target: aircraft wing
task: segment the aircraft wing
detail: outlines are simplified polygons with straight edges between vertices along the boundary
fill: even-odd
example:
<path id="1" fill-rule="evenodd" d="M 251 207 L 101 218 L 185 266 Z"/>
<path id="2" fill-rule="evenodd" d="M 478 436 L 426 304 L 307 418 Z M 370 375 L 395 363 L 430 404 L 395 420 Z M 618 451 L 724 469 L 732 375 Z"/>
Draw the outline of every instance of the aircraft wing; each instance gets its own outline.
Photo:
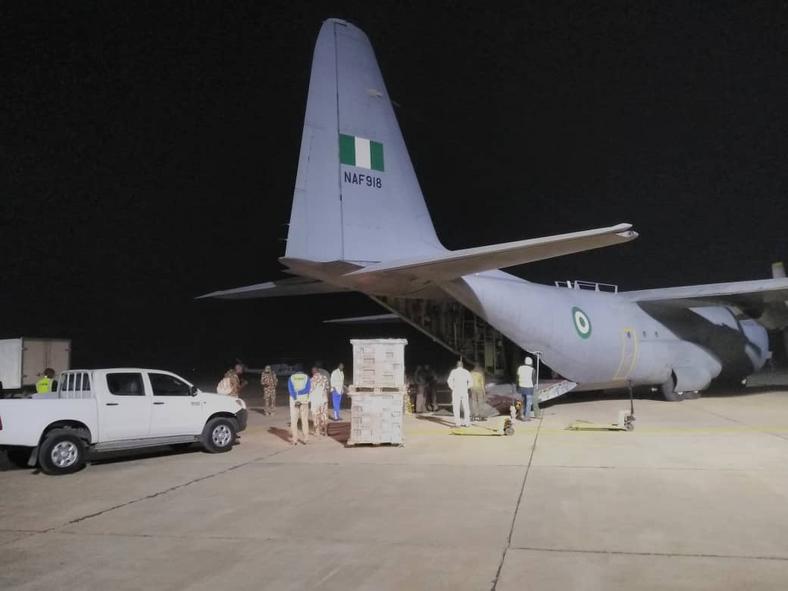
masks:
<path id="1" fill-rule="evenodd" d="M 195 299 L 215 298 L 220 299 L 243 299 L 311 295 L 344 292 L 349 290 L 311 279 L 299 278 L 289 278 L 226 290 L 217 291 L 202 295 Z"/>
<path id="2" fill-rule="evenodd" d="M 584 251 L 627 242 L 637 237 L 637 233 L 631 230 L 632 225 L 623 223 L 615 226 L 493 245 L 439 253 L 434 255 L 389 261 L 373 264 L 344 275 L 350 279 L 369 280 L 373 275 L 387 276 L 398 275 L 403 277 L 433 281 L 447 281 L 474 273 L 513 266 Z"/>
<path id="3" fill-rule="evenodd" d="M 666 288 L 625 292 L 619 292 L 621 296 L 638 303 L 655 303 L 683 307 L 698 307 L 720 305 L 732 305 L 738 307 L 749 316 L 756 319 L 769 329 L 780 329 L 788 326 L 788 279 L 783 278 Z"/>
<path id="4" fill-rule="evenodd" d="M 326 320 L 323 321 L 324 324 L 345 324 L 349 325 L 372 324 L 376 324 L 399 323 L 403 322 L 402 318 L 396 314 L 392 313 L 380 314 L 355 317 L 349 317 Z"/>

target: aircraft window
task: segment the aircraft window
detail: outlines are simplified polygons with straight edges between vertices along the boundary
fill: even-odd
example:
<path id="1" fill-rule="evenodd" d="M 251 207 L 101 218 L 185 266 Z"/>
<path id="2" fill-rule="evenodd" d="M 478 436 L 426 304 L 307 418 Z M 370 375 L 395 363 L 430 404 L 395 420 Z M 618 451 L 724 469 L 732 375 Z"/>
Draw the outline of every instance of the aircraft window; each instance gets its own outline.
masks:
<path id="1" fill-rule="evenodd" d="M 145 391 L 143 385 L 141 373 L 111 373 L 106 375 L 107 386 L 111 394 L 122 396 L 145 396 Z"/>
<path id="2" fill-rule="evenodd" d="M 642 334 L 643 338 L 647 338 L 647 333 L 644 329 L 644 331 L 642 331 Z"/>
<path id="3" fill-rule="evenodd" d="M 174 376 L 158 373 L 148 373 L 154 396 L 190 396 L 190 389 L 189 385 Z"/>
<path id="4" fill-rule="evenodd" d="M 658 331 L 654 331 L 654 335 L 657 339 L 659 336 L 659 335 Z"/>

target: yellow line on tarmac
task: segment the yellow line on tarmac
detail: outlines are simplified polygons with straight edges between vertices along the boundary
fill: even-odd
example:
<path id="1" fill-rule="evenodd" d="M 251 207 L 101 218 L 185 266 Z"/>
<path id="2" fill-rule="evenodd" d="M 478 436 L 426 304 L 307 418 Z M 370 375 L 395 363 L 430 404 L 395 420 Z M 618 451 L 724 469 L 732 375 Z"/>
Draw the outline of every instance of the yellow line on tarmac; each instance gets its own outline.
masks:
<path id="1" fill-rule="evenodd" d="M 749 433 L 788 433 L 788 425 L 783 425 L 773 426 L 763 425 L 743 426 L 737 425 L 713 427 L 713 426 L 706 427 L 658 426 L 643 426 L 637 423 L 633 433 L 647 433 L 651 434 L 668 433 L 691 433 L 714 434 Z M 564 433 L 573 431 L 566 428 L 548 428 L 542 427 L 542 433 Z M 593 432 L 600 433 L 616 431 L 614 428 L 609 431 L 602 430 L 590 431 L 585 431 L 585 433 L 589 433 Z"/>
<path id="2" fill-rule="evenodd" d="M 759 426 L 731 426 L 709 427 L 644 427 L 638 424 L 634 430 L 634 434 L 710 434 L 742 434 L 751 433 L 788 434 L 788 425 L 769 426 L 765 425 Z M 428 429 L 430 430 L 405 428 L 404 432 L 409 436 L 425 436 L 440 437 L 453 436 L 448 426 L 444 430 Z M 606 433 L 619 432 L 614 429 L 609 430 L 579 431 L 570 430 L 564 427 L 560 428 L 547 428 L 543 426 L 540 433 L 553 435 L 570 433 L 575 434 L 583 433 L 584 437 L 591 433 Z M 517 428 L 514 436 L 531 433 L 536 434 L 536 428 Z M 493 433 L 487 434 L 464 435 L 461 437 L 504 437 Z"/>

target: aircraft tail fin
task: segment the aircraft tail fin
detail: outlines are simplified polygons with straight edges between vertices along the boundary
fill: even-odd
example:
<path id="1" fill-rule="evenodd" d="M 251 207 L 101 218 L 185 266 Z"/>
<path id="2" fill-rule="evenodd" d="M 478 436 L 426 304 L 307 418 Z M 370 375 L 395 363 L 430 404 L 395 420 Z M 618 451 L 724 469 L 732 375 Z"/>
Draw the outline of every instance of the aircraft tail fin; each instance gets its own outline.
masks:
<path id="1" fill-rule="evenodd" d="M 323 22 L 314 51 L 301 147 L 285 257 L 322 262 L 342 260 L 362 264 L 444 251 L 437 237 L 370 42 L 364 32 L 348 23 L 335 18 Z"/>

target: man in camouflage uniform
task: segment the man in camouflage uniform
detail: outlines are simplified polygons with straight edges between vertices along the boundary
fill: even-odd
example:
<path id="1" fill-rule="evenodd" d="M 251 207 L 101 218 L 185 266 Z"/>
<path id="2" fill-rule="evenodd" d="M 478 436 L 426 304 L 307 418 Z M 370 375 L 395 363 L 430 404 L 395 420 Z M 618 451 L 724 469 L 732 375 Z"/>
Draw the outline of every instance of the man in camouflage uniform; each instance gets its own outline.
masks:
<path id="1" fill-rule="evenodd" d="M 239 396 L 242 385 L 239 375 L 234 368 L 231 368 L 226 371 L 223 378 L 217 386 L 217 392 L 223 394 L 238 398 Z"/>
<path id="2" fill-rule="evenodd" d="M 304 372 L 298 371 L 289 377 L 288 384 L 291 427 L 291 445 L 297 445 L 298 441 L 298 421 L 300 418 L 303 435 L 303 441 L 306 445 L 309 440 L 309 401 L 310 379 Z"/>
<path id="3" fill-rule="evenodd" d="M 434 371 L 428 363 L 423 369 L 426 381 L 426 387 L 427 409 L 430 411 L 434 412 L 439 410 L 437 399 L 437 377 Z"/>
<path id="4" fill-rule="evenodd" d="M 237 362 L 232 369 L 228 370 L 225 376 L 229 378 L 231 382 L 232 391 L 231 391 L 230 395 L 237 398 L 240 397 L 241 390 L 247 385 L 247 381 L 242 378 L 245 369 L 243 363 Z"/>
<path id="5" fill-rule="evenodd" d="M 413 377 L 416 387 L 415 410 L 417 414 L 425 413 L 427 409 L 425 405 L 427 393 L 427 376 L 422 365 L 418 365 L 414 373 Z"/>
<path id="6" fill-rule="evenodd" d="M 313 367 L 310 382 L 309 400 L 312 413 L 312 418 L 316 436 L 327 435 L 327 431 L 328 415 L 327 411 L 328 407 L 328 401 L 327 396 L 329 388 L 329 380 L 323 372 L 317 367 Z"/>
<path id="7" fill-rule="evenodd" d="M 269 415 L 273 415 L 275 411 L 275 406 L 276 388 L 278 383 L 278 379 L 276 375 L 272 370 L 271 365 L 266 365 L 261 375 L 261 379 L 260 381 L 263 392 L 263 403 L 264 405 L 263 412 Z"/>
<path id="8" fill-rule="evenodd" d="M 242 389 L 249 383 L 244 379 L 244 375 L 246 370 L 246 366 L 241 362 L 237 361 L 234 366 L 234 370 L 238 376 L 241 387 Z"/>
<path id="9" fill-rule="evenodd" d="M 486 397 L 485 378 L 483 370 L 480 365 L 476 364 L 471 374 L 471 387 L 470 391 L 471 395 L 470 401 L 471 415 L 474 420 L 484 420 L 483 414 L 486 401 Z"/>

